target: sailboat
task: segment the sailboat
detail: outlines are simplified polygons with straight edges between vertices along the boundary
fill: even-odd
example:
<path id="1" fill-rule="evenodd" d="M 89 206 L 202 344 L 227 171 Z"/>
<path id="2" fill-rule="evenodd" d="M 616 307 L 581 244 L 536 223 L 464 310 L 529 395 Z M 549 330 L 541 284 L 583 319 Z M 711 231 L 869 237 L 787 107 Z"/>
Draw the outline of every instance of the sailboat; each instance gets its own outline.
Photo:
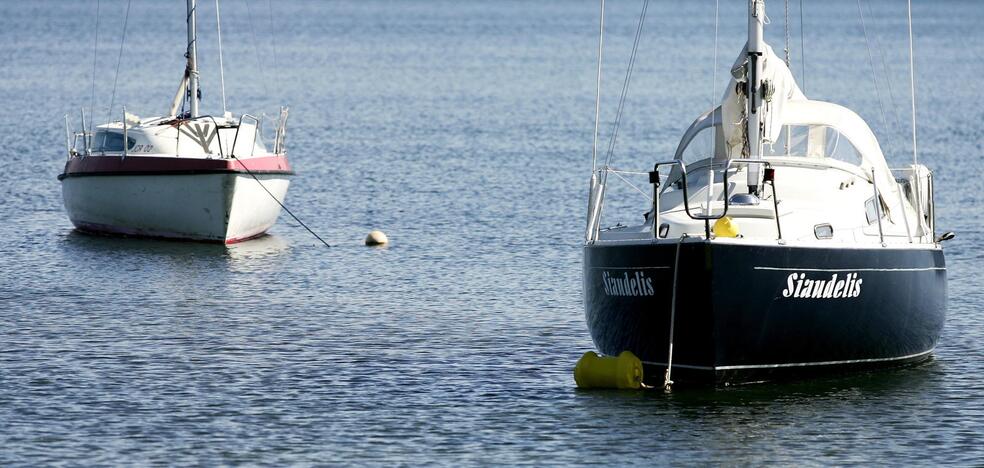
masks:
<path id="1" fill-rule="evenodd" d="M 261 137 L 261 119 L 249 114 L 212 116 L 201 113 L 196 38 L 197 5 L 195 0 L 187 0 L 187 64 L 178 90 L 166 116 L 140 118 L 124 111 L 121 120 L 96 126 L 94 131 L 86 129 L 85 112 L 81 116 L 82 131 L 73 132 L 65 118 L 68 158 L 63 171 L 57 178 L 61 181 L 65 210 L 78 231 L 230 243 L 234 243 L 263 235 L 278 218 L 293 173 L 287 159 L 285 144 L 288 110 L 281 108 L 272 149 L 268 149 Z"/>
<path id="2" fill-rule="evenodd" d="M 586 323 L 599 352 L 612 357 L 628 350 L 642 361 L 648 384 L 669 387 L 673 382 L 724 385 L 790 378 L 918 362 L 930 358 L 944 326 L 947 298 L 947 276 L 942 243 L 953 234 L 936 235 L 932 171 L 917 162 L 892 171 L 872 130 L 858 114 L 838 104 L 810 99 L 803 94 L 787 65 L 764 40 L 765 0 L 749 0 L 747 44 L 737 58 L 721 103 L 691 122 L 671 158 L 660 158 L 634 174 L 648 175 L 644 222 L 602 225 L 610 174 L 625 178 L 627 173 L 606 162 L 592 168 L 583 264 L 583 287 Z M 601 42 L 598 69 L 600 107 Z M 604 34 L 604 6 L 602 2 L 601 39 Z M 597 116 L 594 147 L 597 155 Z"/>

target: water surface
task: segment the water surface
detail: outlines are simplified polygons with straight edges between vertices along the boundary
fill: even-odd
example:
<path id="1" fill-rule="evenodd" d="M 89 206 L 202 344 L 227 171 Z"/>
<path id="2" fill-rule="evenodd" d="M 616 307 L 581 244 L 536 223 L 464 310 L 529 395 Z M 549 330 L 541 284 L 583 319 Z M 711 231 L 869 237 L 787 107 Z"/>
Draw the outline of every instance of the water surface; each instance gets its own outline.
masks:
<path id="1" fill-rule="evenodd" d="M 113 87 L 125 2 L 101 1 L 96 86 L 92 89 L 94 2 L 19 2 L 0 17 L 0 96 L 7 110 L 0 118 L 0 146 L 6 149 L 0 198 L 0 465 L 66 462 L 85 464 L 367 463 L 698 464 L 982 464 L 984 423 L 981 294 L 982 108 L 977 84 L 984 69 L 984 7 L 976 2 L 916 2 L 915 23 L 920 160 L 936 170 L 938 226 L 958 234 L 946 247 L 949 280 L 948 321 L 934 361 L 916 368 L 789 384 L 672 392 L 577 391 L 570 374 L 574 361 L 591 346 L 581 303 L 581 252 L 593 116 L 597 5 L 593 2 L 223 2 L 224 61 L 230 111 L 275 114 L 278 104 L 290 104 L 289 154 L 297 172 L 287 200 L 294 211 L 334 246 L 327 249 L 285 216 L 266 238 L 230 247 L 76 234 L 63 211 L 57 175 L 65 162 L 63 116 L 95 101 L 99 121 L 126 110 L 145 116 L 164 112 L 183 72 L 183 2 L 134 1 L 114 100 Z M 712 83 L 714 31 L 712 2 L 652 2 L 616 152 L 619 167 L 641 170 L 672 151 L 686 126 L 721 95 L 728 68 L 744 41 L 743 2 L 722 4 L 717 81 Z M 852 107 L 873 125 L 893 167 L 910 162 L 905 12 L 900 2 L 864 2 L 878 86 L 875 92 L 855 1 L 808 4 L 802 53 L 798 10 L 791 11 L 792 65 L 807 95 Z M 610 0 L 602 119 L 612 121 L 640 2 Z M 201 60 L 205 111 L 221 113 L 210 2 L 202 2 Z M 768 40 L 782 51 L 783 4 L 771 1 Z M 389 248 L 365 248 L 360 239 L 377 227 L 390 235 Z M 627 209 L 645 210 L 626 189 Z"/>

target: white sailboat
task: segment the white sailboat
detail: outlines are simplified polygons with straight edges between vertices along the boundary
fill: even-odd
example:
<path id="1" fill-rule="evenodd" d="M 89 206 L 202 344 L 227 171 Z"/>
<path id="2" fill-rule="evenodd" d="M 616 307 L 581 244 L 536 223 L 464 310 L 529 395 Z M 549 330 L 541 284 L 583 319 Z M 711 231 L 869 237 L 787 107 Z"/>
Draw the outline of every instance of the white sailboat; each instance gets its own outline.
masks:
<path id="1" fill-rule="evenodd" d="M 177 93 L 166 116 L 141 119 L 124 111 L 122 120 L 96 126 L 95 131 L 87 131 L 84 112 L 79 133 L 66 128 L 68 157 L 63 173 L 59 175 L 67 214 L 77 229 L 90 232 L 233 243 L 263 235 L 274 224 L 280 213 L 292 173 L 285 147 L 287 108 L 281 110 L 272 148 L 267 148 L 261 137 L 259 118 L 246 114 L 236 117 L 227 112 L 221 116 L 203 115 L 200 111 L 199 75 L 197 59 L 196 0 L 187 0 L 187 65 Z"/>

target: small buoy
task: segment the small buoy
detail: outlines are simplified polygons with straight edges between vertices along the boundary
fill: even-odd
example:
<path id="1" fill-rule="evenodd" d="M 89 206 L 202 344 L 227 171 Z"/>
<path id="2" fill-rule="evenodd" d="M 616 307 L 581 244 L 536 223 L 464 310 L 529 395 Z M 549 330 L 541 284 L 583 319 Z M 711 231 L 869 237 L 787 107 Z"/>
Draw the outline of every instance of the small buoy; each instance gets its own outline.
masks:
<path id="1" fill-rule="evenodd" d="M 386 235 L 381 231 L 377 230 L 372 230 L 367 236 L 364 243 L 368 246 L 374 246 L 383 245 L 388 243 L 388 239 Z"/>
<path id="2" fill-rule="evenodd" d="M 716 221 L 713 226 L 713 232 L 717 237 L 730 238 L 738 237 L 739 233 L 739 226 L 730 216 L 724 216 Z"/>
<path id="3" fill-rule="evenodd" d="M 602 388 L 637 389 L 642 386 L 643 378 L 643 368 L 641 360 L 629 351 L 624 351 L 616 357 L 607 356 L 603 357 L 589 350 L 579 359 L 574 370 L 575 382 L 579 388 Z"/>

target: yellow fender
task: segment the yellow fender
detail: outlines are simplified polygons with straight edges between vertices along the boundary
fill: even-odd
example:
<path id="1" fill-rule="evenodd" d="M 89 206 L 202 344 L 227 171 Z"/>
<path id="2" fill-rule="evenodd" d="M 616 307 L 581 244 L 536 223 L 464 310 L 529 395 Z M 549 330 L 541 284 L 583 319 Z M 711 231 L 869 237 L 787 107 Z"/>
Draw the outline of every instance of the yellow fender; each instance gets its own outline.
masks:
<path id="1" fill-rule="evenodd" d="M 641 360 L 629 351 L 624 351 L 616 357 L 609 356 L 603 357 L 589 350 L 578 361 L 574 370 L 574 378 L 578 388 L 600 388 L 637 389 L 642 386 L 643 378 L 643 368 Z"/>

